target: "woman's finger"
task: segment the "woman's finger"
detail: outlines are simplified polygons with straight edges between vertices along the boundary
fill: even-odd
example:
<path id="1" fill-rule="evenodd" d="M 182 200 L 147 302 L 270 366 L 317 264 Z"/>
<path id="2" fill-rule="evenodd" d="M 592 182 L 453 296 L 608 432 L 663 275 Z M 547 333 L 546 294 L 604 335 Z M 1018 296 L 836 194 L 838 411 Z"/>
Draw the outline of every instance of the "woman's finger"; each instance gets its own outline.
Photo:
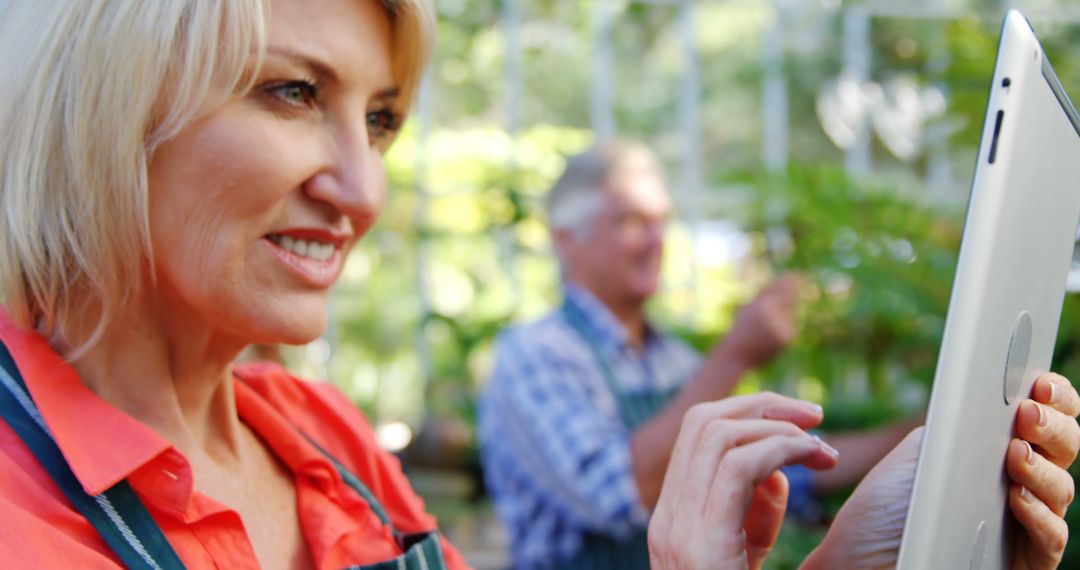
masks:
<path id="1" fill-rule="evenodd" d="M 1028 442 L 1015 438 L 1010 444 L 1007 454 L 1006 467 L 1010 478 L 1027 489 L 1047 506 L 1056 515 L 1062 518 L 1074 497 L 1075 490 L 1073 480 L 1068 472 L 1036 453 Z"/>
<path id="2" fill-rule="evenodd" d="M 759 568 L 775 543 L 780 531 L 786 510 L 786 505 L 789 493 L 789 483 L 783 472 L 776 470 L 755 488 L 744 526 L 746 541 L 747 561 L 750 569 Z"/>
<path id="3" fill-rule="evenodd" d="M 735 419 L 771 419 L 789 421 L 804 429 L 816 427 L 821 421 L 824 415 L 821 406 L 813 403 L 785 396 L 773 392 L 766 391 L 755 394 L 730 397 L 715 401 L 700 403 L 690 408 L 684 419 L 684 428 L 687 423 L 700 426 L 716 418 Z"/>
<path id="4" fill-rule="evenodd" d="M 706 500 L 704 522 L 712 536 L 742 538 L 742 529 L 754 490 L 754 486 L 763 481 L 774 471 L 784 465 L 806 462 L 817 462 L 824 454 L 835 464 L 836 454 L 821 441 L 807 434 L 795 435 L 775 435 L 729 450 L 721 460 Z"/>
<path id="5" fill-rule="evenodd" d="M 747 560 L 746 540 L 743 527 L 755 488 L 781 465 L 802 461 L 813 467 L 826 468 L 836 464 L 835 452 L 820 440 L 787 422 L 772 420 L 718 420 L 704 428 L 691 449 L 684 473 L 675 472 L 669 467 L 663 491 L 649 528 L 650 553 L 654 562 L 665 567 L 718 567 L 741 560 L 744 565 Z M 723 497 L 716 494 L 715 482 L 723 480 L 729 487 Z M 686 439 L 676 444 L 688 449 L 691 442 Z"/>
<path id="6" fill-rule="evenodd" d="M 707 497 L 715 479 L 724 475 L 720 472 L 720 465 L 734 450 L 769 437 L 782 436 L 807 439 L 821 447 L 820 442 L 790 422 L 764 419 L 716 419 L 703 428 L 692 457 L 680 483 L 674 512 L 676 517 L 682 520 L 694 521 L 702 518 L 707 503 L 702 498 Z M 814 467 L 824 468 L 832 466 L 832 457 L 824 449 L 816 455 L 808 458 Z M 750 485 L 758 483 L 759 479 L 744 479 L 738 481 L 752 491 Z M 770 474 L 771 470 L 761 475 L 762 479 Z"/>
<path id="7" fill-rule="evenodd" d="M 1080 395 L 1068 379 L 1056 373 L 1048 372 L 1038 378 L 1032 388 L 1032 399 L 1038 402 L 1049 405 L 1064 414 L 1076 418 L 1080 413 Z"/>
<path id="8" fill-rule="evenodd" d="M 689 465 L 696 455 L 695 451 L 702 433 L 710 423 L 722 419 L 745 418 L 765 418 L 791 421 L 803 429 L 815 426 L 822 420 L 822 409 L 814 404 L 769 392 L 762 392 L 757 394 L 727 398 L 719 401 L 697 404 L 691 407 L 684 416 L 665 475 L 654 517 L 667 515 L 658 507 L 664 502 L 664 495 L 678 492 L 682 486 L 673 480 L 691 472 Z M 666 504 L 673 504 L 669 499 Z"/>
<path id="9" fill-rule="evenodd" d="M 650 521 L 648 534 L 650 551 L 654 564 L 661 562 L 667 567 L 666 558 L 677 556 L 683 540 L 687 540 L 687 532 L 682 531 L 682 526 L 695 524 L 685 513 L 680 512 L 683 507 L 687 493 L 687 480 L 701 478 L 697 464 L 716 458 L 704 457 L 698 447 L 703 433 L 712 422 L 723 418 L 716 413 L 716 407 L 697 404 L 686 413 L 676 439 L 655 508 Z M 688 495 L 694 496 L 691 490 Z"/>
<path id="10" fill-rule="evenodd" d="M 649 528 L 650 552 L 654 562 L 665 565 L 694 557 L 686 553 L 688 548 L 693 550 L 698 536 L 709 538 L 722 536 L 702 527 L 703 504 L 721 461 L 734 447 L 779 433 L 785 433 L 805 439 L 817 455 L 810 454 L 811 467 L 826 468 L 835 464 L 835 452 L 823 451 L 823 444 L 799 428 L 816 426 L 822 419 L 821 407 L 809 403 L 767 392 L 696 405 L 686 413 L 670 459 L 660 494 Z M 760 479 L 743 481 L 742 485 L 751 490 Z M 740 556 L 746 556 L 740 530 Z M 740 529 L 743 520 L 741 516 L 735 523 Z"/>
<path id="11" fill-rule="evenodd" d="M 1075 459 L 1080 448 L 1080 428 L 1075 417 L 1067 415 L 1048 405 L 1038 403 L 1033 400 L 1024 400 L 1020 405 L 1016 419 L 1016 429 L 1019 437 L 1038 447 L 1039 452 L 1055 464 L 1066 469 Z"/>
<path id="12" fill-rule="evenodd" d="M 1018 522 L 1025 528 L 1027 544 L 1017 549 L 1016 556 L 1023 556 L 1027 568 L 1056 568 L 1061 559 L 1068 537 L 1068 528 L 1064 520 L 1057 516 L 1042 502 L 1023 486 L 1013 484 L 1009 494 L 1009 505 Z"/>

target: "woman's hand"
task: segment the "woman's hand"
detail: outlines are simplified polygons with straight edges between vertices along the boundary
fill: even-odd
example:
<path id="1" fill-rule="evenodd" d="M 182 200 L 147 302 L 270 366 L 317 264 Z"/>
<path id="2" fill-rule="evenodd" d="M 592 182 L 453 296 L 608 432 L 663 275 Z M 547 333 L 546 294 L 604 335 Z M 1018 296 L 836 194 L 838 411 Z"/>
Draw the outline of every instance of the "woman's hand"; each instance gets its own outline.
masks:
<path id="1" fill-rule="evenodd" d="M 1006 469 L 1014 483 L 1009 493 L 1009 505 L 1014 515 L 1026 531 L 1016 540 L 1012 566 L 1016 570 L 1056 568 L 1061 559 L 1068 537 L 1068 528 L 1063 517 L 1075 494 L 1073 479 L 1066 470 L 1075 459 L 1080 448 L 1080 430 L 1076 418 L 1080 412 L 1080 395 L 1067 379 L 1054 373 L 1046 373 L 1034 383 L 1031 398 L 1021 403 L 1016 417 L 1016 431 L 1019 437 L 1010 442 L 1006 460 Z"/>
<path id="2" fill-rule="evenodd" d="M 809 555 L 800 568 L 804 570 L 826 570 L 834 568 L 856 568 L 860 570 L 881 570 L 892 569 L 896 566 L 914 479 L 915 471 L 924 430 L 920 427 L 912 431 L 884 458 L 870 471 L 845 503 L 834 520 L 823 542 Z"/>
<path id="3" fill-rule="evenodd" d="M 816 426 L 822 419 L 821 408 L 813 404 L 771 393 L 760 393 L 696 405 L 687 412 L 672 454 L 658 502 L 649 526 L 649 545 L 652 567 L 656 569 L 684 569 L 758 568 L 776 539 L 784 514 L 788 490 L 786 478 L 776 469 L 786 464 L 801 463 L 816 469 L 831 468 L 837 461 L 835 450 L 803 430 Z"/>
<path id="4" fill-rule="evenodd" d="M 1011 442 L 1007 452 L 1006 469 L 1014 483 L 1009 495 L 1010 508 L 1025 530 L 1017 539 L 1012 564 L 1014 570 L 1055 569 L 1061 559 L 1068 536 L 1068 529 L 1062 517 L 1074 496 L 1073 480 L 1066 470 L 1080 451 L 1080 429 L 1075 418 L 1080 412 L 1080 396 L 1066 378 L 1048 372 L 1035 381 L 1030 399 L 1020 403 L 1016 419 L 1016 430 L 1019 437 Z M 856 567 L 861 568 L 893 568 L 896 564 L 913 481 L 921 433 L 920 429 L 914 432 L 874 468 L 857 488 L 836 517 L 824 541 L 808 558 L 802 568 Z"/>

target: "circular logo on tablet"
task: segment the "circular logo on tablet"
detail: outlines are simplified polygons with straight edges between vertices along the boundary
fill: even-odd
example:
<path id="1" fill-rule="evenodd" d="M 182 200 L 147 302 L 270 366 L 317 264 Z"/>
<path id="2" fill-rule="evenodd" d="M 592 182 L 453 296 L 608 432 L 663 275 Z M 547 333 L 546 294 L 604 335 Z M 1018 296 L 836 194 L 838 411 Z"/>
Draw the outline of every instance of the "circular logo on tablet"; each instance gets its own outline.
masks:
<path id="1" fill-rule="evenodd" d="M 1015 323 L 1010 341 L 1006 362 L 1004 379 L 1003 394 L 1006 405 L 1011 405 L 1019 393 L 1027 369 L 1032 338 L 1032 323 L 1030 315 L 1026 310 L 1021 312 Z"/>

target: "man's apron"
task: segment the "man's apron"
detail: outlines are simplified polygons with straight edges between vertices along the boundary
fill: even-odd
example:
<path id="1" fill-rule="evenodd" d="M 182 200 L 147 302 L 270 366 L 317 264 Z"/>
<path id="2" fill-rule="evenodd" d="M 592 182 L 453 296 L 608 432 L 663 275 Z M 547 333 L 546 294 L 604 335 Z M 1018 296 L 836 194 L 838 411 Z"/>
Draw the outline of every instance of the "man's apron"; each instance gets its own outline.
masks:
<path id="1" fill-rule="evenodd" d="M 641 529 L 621 539 L 598 533 L 587 533 L 584 537 L 582 546 L 569 560 L 556 562 L 553 566 L 560 569 L 627 570 L 649 570 L 649 558 L 647 538 L 647 529 Z M 657 392 L 626 393 L 619 388 L 610 364 L 586 327 L 584 317 L 575 306 L 563 303 L 562 314 L 590 349 L 618 406 L 620 416 L 629 433 L 650 420 L 666 406 L 677 392 L 678 388 Z"/>

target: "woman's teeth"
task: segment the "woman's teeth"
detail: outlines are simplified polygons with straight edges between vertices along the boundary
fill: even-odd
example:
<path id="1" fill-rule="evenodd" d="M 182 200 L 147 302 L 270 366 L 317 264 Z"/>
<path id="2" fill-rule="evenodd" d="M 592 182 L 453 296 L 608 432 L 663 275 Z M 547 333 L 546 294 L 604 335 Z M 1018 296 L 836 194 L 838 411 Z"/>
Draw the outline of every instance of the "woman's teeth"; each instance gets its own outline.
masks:
<path id="1" fill-rule="evenodd" d="M 279 246 L 301 257 L 309 258 L 318 261 L 325 261 L 331 258 L 335 250 L 334 245 L 311 240 L 303 240 L 284 235 L 272 234 L 267 238 Z"/>

